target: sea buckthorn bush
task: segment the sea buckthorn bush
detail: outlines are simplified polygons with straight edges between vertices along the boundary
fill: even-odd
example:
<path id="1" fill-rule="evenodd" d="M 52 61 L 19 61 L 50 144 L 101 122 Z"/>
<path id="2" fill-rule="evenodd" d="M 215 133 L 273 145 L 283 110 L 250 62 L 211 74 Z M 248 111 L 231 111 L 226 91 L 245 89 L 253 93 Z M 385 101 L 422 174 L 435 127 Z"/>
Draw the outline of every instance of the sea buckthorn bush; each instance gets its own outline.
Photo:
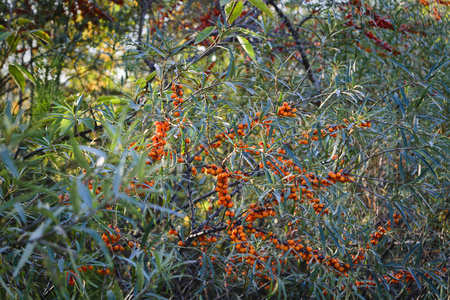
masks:
<path id="1" fill-rule="evenodd" d="M 98 2 L 78 1 L 57 6 L 53 27 L 39 19 L 38 11 L 50 3 L 28 4 L 0 12 L 9 21 L 0 23 L 1 61 L 0 200 L 0 295 L 1 299 L 32 298 L 184 299 L 237 298 L 266 299 L 447 299 L 449 295 L 449 136 L 449 3 L 444 1 L 265 1 L 257 0 L 185 1 L 128 1 Z M 70 48 L 63 48 L 61 19 L 83 35 L 74 37 Z M 87 53 L 82 45 L 91 39 L 94 43 Z M 134 11 L 140 18 L 131 21 Z"/>

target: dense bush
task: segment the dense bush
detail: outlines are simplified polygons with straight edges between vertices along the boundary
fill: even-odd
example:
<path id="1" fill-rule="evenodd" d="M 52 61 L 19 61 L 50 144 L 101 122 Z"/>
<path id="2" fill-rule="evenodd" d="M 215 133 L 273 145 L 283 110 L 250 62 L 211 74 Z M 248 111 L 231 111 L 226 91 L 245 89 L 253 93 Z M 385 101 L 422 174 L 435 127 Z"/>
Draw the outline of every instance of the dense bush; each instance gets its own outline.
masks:
<path id="1" fill-rule="evenodd" d="M 445 299 L 449 298 L 449 133 L 449 3 L 444 1 L 319 1 L 231 0 L 211 1 L 72 1 L 8 2 L 0 5 L 0 63 L 1 119 L 0 142 L 0 298 L 18 298 L 213 299 L 258 298 Z"/>

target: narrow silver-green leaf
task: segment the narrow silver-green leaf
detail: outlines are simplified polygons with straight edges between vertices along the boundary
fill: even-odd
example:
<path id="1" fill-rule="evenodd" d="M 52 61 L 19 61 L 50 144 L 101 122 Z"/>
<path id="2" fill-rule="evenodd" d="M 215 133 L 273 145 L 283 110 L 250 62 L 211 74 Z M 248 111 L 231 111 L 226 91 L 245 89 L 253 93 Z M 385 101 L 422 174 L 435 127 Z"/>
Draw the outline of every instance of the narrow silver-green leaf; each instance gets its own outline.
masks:
<path id="1" fill-rule="evenodd" d="M 207 38 L 215 28 L 214 26 L 211 26 L 206 28 L 198 34 L 197 38 L 194 44 L 195 45 L 201 42 Z"/>
<path id="2" fill-rule="evenodd" d="M 24 92 L 25 86 L 25 77 L 23 73 L 21 71 L 16 65 L 10 64 L 8 68 L 9 70 L 9 72 L 15 83 L 19 86 L 22 91 L 23 92 Z"/>
<path id="3" fill-rule="evenodd" d="M 241 45 L 246 52 L 253 61 L 256 62 L 256 59 L 253 47 L 252 46 L 249 41 L 245 38 L 241 36 L 237 36 L 238 39 Z"/>
<path id="4" fill-rule="evenodd" d="M 231 24 L 241 15 L 243 8 L 243 3 L 240 0 L 226 4 L 225 11 L 227 15 L 227 20 L 229 24 Z"/>
<path id="5" fill-rule="evenodd" d="M 274 17 L 271 11 L 265 3 L 261 0 L 249 0 L 249 2 L 253 4 L 256 7 L 262 11 L 267 14 L 272 18 Z"/>

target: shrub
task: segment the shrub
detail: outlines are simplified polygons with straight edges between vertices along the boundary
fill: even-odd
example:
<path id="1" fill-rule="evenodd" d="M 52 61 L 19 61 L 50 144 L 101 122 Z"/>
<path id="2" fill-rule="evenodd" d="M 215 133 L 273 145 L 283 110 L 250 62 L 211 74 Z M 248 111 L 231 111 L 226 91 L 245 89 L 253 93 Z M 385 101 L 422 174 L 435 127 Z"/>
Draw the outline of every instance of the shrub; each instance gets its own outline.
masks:
<path id="1" fill-rule="evenodd" d="M 52 83 L 49 75 L 53 67 L 64 73 L 64 66 L 40 66 L 37 72 L 16 62 L 11 43 L 4 46 L 11 58 L 1 63 L 13 66 L 1 81 L 15 82 L 36 101 L 39 117 L 33 117 L 16 88 L 2 98 L 0 220 L 1 298 L 55 297 L 60 298 L 272 298 L 445 298 L 449 297 L 448 202 L 448 84 L 448 14 L 445 3 L 376 2 L 373 7 L 355 0 L 348 4 L 320 4 L 252 0 L 247 2 L 235 0 L 203 7 L 193 0 L 161 5 L 146 38 L 141 30 L 138 41 L 120 49 L 124 50 L 122 66 L 134 76 L 117 85 L 118 91 L 81 92 L 65 96 L 65 87 Z M 13 27 L 3 27 L 2 36 L 25 36 Z M 88 5 L 84 17 L 107 18 Z M 288 8 L 298 8 L 304 18 L 300 20 Z M 196 23 L 189 14 L 201 14 Z"/>

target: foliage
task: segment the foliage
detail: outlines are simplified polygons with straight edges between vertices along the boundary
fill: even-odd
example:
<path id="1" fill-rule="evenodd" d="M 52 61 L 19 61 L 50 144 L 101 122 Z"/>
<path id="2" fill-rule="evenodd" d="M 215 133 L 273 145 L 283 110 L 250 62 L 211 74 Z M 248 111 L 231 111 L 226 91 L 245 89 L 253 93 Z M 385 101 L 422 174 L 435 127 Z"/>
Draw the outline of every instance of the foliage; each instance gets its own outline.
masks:
<path id="1" fill-rule="evenodd" d="M 444 1 L 405 1 L 340 2 L 233 0 L 209 1 L 43 1 L 1 4 L 0 112 L 0 294 L 1 298 L 109 298 L 113 299 L 282 298 L 401 298 L 448 299 L 449 294 L 449 133 L 449 4 Z"/>

